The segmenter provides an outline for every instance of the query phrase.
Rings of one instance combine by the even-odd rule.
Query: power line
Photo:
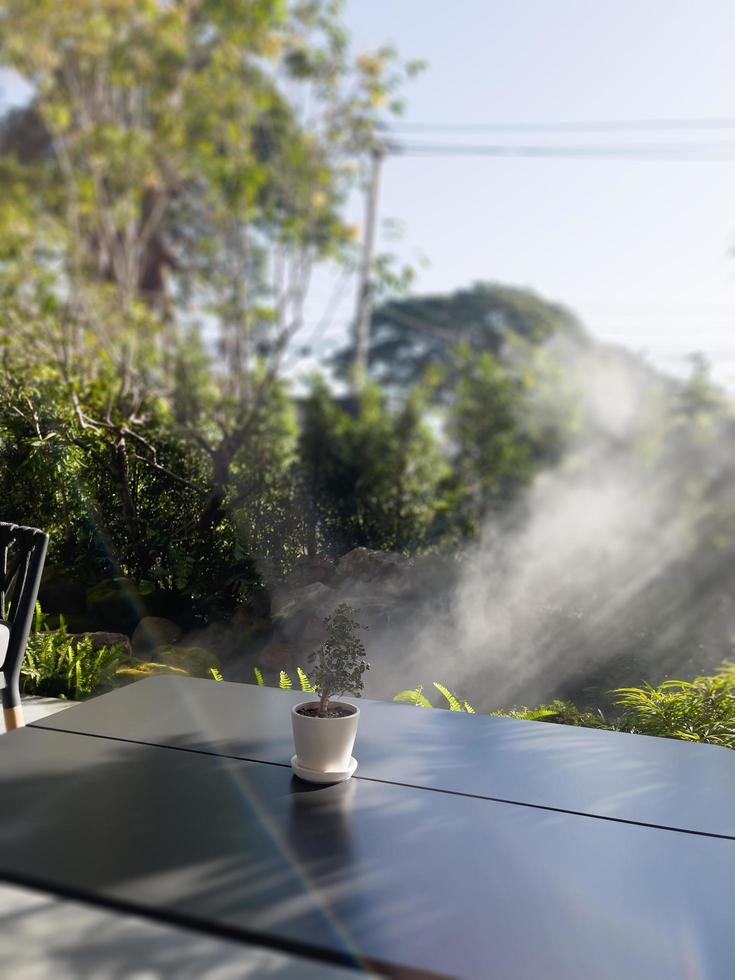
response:
[[[385,152],[395,155],[430,156],[485,156],[489,157],[641,159],[700,160],[735,160],[735,140],[723,141],[711,143],[697,142],[679,143],[575,145],[553,144],[479,144],[402,142],[392,141],[385,146]]]
[[[666,131],[735,129],[735,117],[700,117],[679,119],[664,118],[650,119],[525,122],[503,122],[499,121],[467,123],[447,122],[410,122],[396,121],[391,124],[389,131],[397,133],[522,133],[598,132],[649,131]]]

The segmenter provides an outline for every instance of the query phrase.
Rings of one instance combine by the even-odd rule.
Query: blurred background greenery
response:
[[[637,598],[598,617],[607,579],[592,587],[596,542],[590,541],[590,566],[575,555],[568,572],[581,580],[568,603],[531,595],[526,612],[538,635],[558,637],[545,663],[518,670],[512,638],[494,653],[492,671],[480,660],[455,679],[450,653],[441,676],[477,690],[482,707],[562,696],[603,704],[611,687],[712,670],[730,654],[734,626],[735,518],[731,498],[735,414],[700,360],[687,380],[669,379],[633,355],[593,340],[571,312],[529,290],[483,281],[443,295],[412,295],[411,272],[382,254],[368,265],[368,351],[360,352],[357,332],[321,362],[299,345],[312,282],[325,267],[339,284],[365,265],[365,238],[348,219],[350,196],[371,189],[389,118],[401,113],[406,86],[423,65],[403,62],[389,46],[353,58],[338,4],[326,0],[286,3],[275,0],[80,0],[72,4],[8,0],[0,4],[0,63],[27,81],[33,97],[0,118],[0,511],[1,519],[41,527],[52,536],[41,601],[51,629],[106,635],[87,650],[115,649],[115,657],[98,658],[107,683],[128,654],[183,671],[180,649],[210,650],[196,671],[250,680],[253,665],[293,669],[304,653],[283,619],[316,643],[326,590],[352,575],[382,638],[396,626],[396,607],[375,602],[383,574],[355,568],[368,552],[390,553],[414,571],[420,557],[442,561],[422,584],[395,590],[409,618],[399,629],[419,635],[428,614],[462,579],[462,563],[493,529],[508,540],[529,515],[528,493],[543,473],[630,470],[659,496],[654,519],[661,536],[645,542],[642,565],[685,529],[688,546],[654,568]],[[603,425],[585,396],[610,369],[624,376],[636,399],[623,427]],[[619,392],[596,388],[605,410],[618,410]],[[516,687],[496,689],[499,670],[519,676]],[[396,691],[397,653],[380,694]],[[585,648],[587,655],[560,669],[563,651]]]

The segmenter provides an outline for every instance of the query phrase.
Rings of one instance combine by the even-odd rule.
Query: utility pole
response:
[[[352,368],[352,385],[354,394],[358,394],[367,375],[368,361],[368,353],[372,300],[372,272],[381,164],[385,153],[385,148],[378,143],[371,151],[371,165],[365,203],[365,223],[356,304],[354,332],[354,354]]]

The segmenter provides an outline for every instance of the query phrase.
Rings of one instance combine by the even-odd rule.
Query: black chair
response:
[[[5,726],[7,731],[22,727],[24,723],[19,688],[20,671],[32,623],[48,545],[49,536],[40,530],[0,522],[0,680]]]

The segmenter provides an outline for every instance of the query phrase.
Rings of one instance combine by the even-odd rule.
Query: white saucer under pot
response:
[[[332,784],[346,781],[350,779],[356,770],[358,765],[357,760],[352,756],[347,768],[340,771],[332,771],[322,772],[305,767],[300,764],[298,757],[294,755],[291,760],[292,771],[301,779],[305,781],[320,784]]]
[[[359,719],[360,709],[355,705],[344,702],[330,702],[341,710],[349,709],[349,714],[339,717],[320,718],[314,715],[305,715],[300,713],[299,709],[306,708],[316,709],[319,705],[319,701],[301,702],[293,707],[291,713],[295,752],[299,767],[304,770],[339,777],[331,781],[349,778],[351,765],[354,761],[352,757]]]

